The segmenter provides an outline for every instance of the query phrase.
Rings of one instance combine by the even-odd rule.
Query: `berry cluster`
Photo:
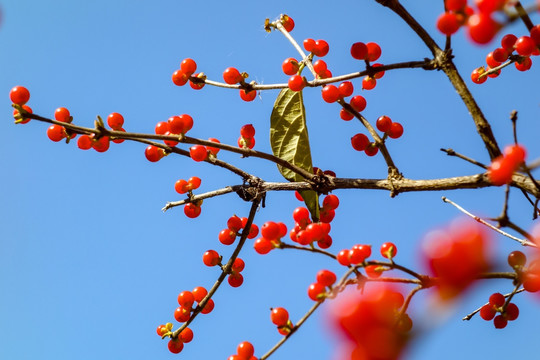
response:
[[[320,270],[316,276],[316,282],[311,284],[308,288],[308,296],[311,300],[316,301],[323,301],[325,298],[327,293],[331,293],[333,284],[335,283],[337,279],[336,274],[329,270]]]
[[[287,234],[287,228],[285,224],[281,222],[277,223],[272,221],[267,221],[269,222],[265,222],[261,228],[261,233],[262,237],[257,239],[254,243],[254,248],[257,253],[262,254],[266,254],[274,248],[279,248],[281,241],[279,240]]]
[[[445,35],[449,36],[457,32],[461,26],[467,26],[468,34],[472,41],[479,44],[485,44],[491,41],[502,26],[502,25],[495,20],[493,16],[494,13],[502,10],[508,1],[506,0],[475,0],[477,11],[468,5],[466,0],[445,0],[445,13],[439,16],[436,24],[439,31]]]
[[[227,360],[257,360],[257,359],[254,355],[254,347],[250,342],[246,341],[245,341],[241,343],[240,343],[237,348],[237,354],[229,356]]]
[[[252,124],[248,124],[243,126],[242,126],[240,130],[240,136],[238,139],[237,143],[239,147],[244,148],[252,149],[254,147],[255,143],[254,134],[255,136],[255,129]]]
[[[499,329],[506,328],[508,321],[512,321],[518,318],[519,314],[519,308],[513,303],[507,303],[504,295],[500,293],[493,293],[489,298],[489,302],[480,309],[480,315],[484,320],[488,321],[493,320],[495,328]],[[497,313],[501,313],[500,314],[496,316]]]
[[[350,50],[351,56],[355,59],[360,60],[364,60],[367,62],[372,62],[378,60],[381,55],[382,51],[380,47],[377,43],[371,42],[366,44],[362,42],[357,42],[352,45]],[[369,75],[365,77],[362,82],[362,90],[370,90],[375,88],[377,81],[375,80],[382,78],[384,75],[384,70],[379,72],[375,72],[372,76]],[[382,64],[377,63],[370,66],[373,68],[382,66]]]
[[[507,146],[504,150],[503,154],[493,160],[488,169],[487,174],[490,180],[493,184],[498,186],[508,184],[512,181],[512,174],[524,163],[526,156],[526,151],[524,147],[516,143],[515,145]]]
[[[519,251],[514,251],[509,254],[508,259],[508,264],[516,271],[519,281],[522,285],[525,291],[532,292],[540,292],[540,260],[538,259],[531,261],[529,265],[525,267],[527,260],[526,255]]]
[[[247,222],[247,218],[241,218],[235,215],[233,215],[228,219],[227,224],[227,229],[223,229],[219,234],[218,238],[221,243],[225,245],[229,245],[233,244],[237,236],[241,235],[240,231],[246,226]],[[247,236],[248,239],[252,239],[256,237],[259,232],[259,227],[255,224],[251,224],[249,232]]]
[[[489,71],[500,66],[509,59],[514,61],[515,68],[521,71],[526,71],[530,69],[532,65],[531,56],[536,56],[540,55],[540,51],[538,47],[540,46],[540,25],[535,25],[530,32],[530,36],[522,36],[518,38],[513,34],[506,34],[501,40],[501,46],[488,53],[486,57],[487,68],[482,66],[473,70],[471,78],[474,83],[480,84],[485,82],[488,77],[497,77],[501,71],[500,67],[497,71]],[[487,73],[487,75],[482,74]]]
[[[192,190],[199,188],[202,180],[198,177],[195,176],[188,179],[187,181],[183,179],[176,181],[175,186],[175,191],[180,194],[188,193],[188,197],[192,197]],[[184,214],[190,218],[195,218],[200,215],[201,211],[202,200],[197,202],[187,203],[184,207]]]
[[[289,334],[292,330],[294,326],[290,320],[288,311],[285,308],[279,307],[277,308],[272,308],[270,316],[272,323],[276,325],[279,333],[285,336]]]
[[[193,338],[193,331],[189,328],[185,327],[179,334],[177,338],[171,338],[168,344],[168,349],[173,353],[180,353],[183,349],[185,343],[189,343]],[[159,325],[157,329],[157,334],[162,337],[166,336],[170,336],[172,333],[173,323],[168,323],[163,325]]]

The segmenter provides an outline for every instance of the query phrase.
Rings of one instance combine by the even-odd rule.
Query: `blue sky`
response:
[[[198,286],[211,287],[219,271],[202,265],[202,253],[211,248],[227,255],[233,250],[218,243],[217,236],[231,214],[247,216],[249,204],[232,195],[206,200],[200,218],[188,220],[180,207],[162,214],[164,203],[180,199],[173,189],[176,179],[201,176],[201,193],[241,182],[234,174],[172,155],[155,164],[144,159],[144,145],[134,143],[114,144],[106,154],[79,151],[75,145],[48,141],[44,124],[13,125],[8,94],[13,85],[25,85],[31,92],[30,106],[40,115],[52,117],[57,106],[68,107],[77,124],[91,127],[96,116],[117,112],[124,114],[126,130],[152,133],[156,123],[176,114],[189,113],[196,122],[189,135],[202,138],[214,137],[235,145],[240,126],[250,123],[256,127],[256,149],[269,152],[269,117],[278,91],[267,91],[250,104],[241,101],[236,91],[207,87],[200,91],[174,86],[169,78],[182,59],[191,56],[210,79],[220,80],[225,67],[235,66],[261,84],[282,83],[288,79],[281,71],[282,60],[298,54],[279,33],[267,34],[262,27],[265,18],[276,19],[282,12],[291,15],[297,24],[292,34],[299,42],[308,37],[327,40],[331,51],[325,59],[335,75],[363,69],[348,53],[351,43],[375,41],[382,45],[381,63],[420,60],[431,55],[426,47],[396,16],[373,1],[313,2],[208,2],[202,7],[186,1],[62,1],[0,0],[2,19],[0,31],[0,104],[2,109],[0,159],[3,172],[0,189],[0,289],[0,359],[169,359],[228,358],[242,340],[252,341],[259,357],[281,338],[269,319],[269,307],[286,306],[293,320],[300,318],[312,304],[305,292],[321,268],[343,272],[343,268],[316,254],[280,250],[261,257],[248,245],[241,254],[246,263],[244,286],[234,289],[224,284],[215,297],[216,307],[213,313],[198,318],[192,327],[195,337],[180,355],[172,355],[154,330],[160,324],[172,320],[178,292]],[[418,70],[389,71],[374,90],[361,92],[359,80],[354,85],[369,102],[364,115],[371,121],[384,114],[405,125],[404,136],[387,144],[395,162],[406,178],[423,179],[475,174],[481,170],[458,159],[447,157],[439,149],[447,146],[487,164],[489,158],[467,111],[443,73]],[[383,191],[335,191],[342,201],[332,226],[334,252],[357,243],[371,243],[375,251],[385,241],[394,241],[400,250],[396,261],[419,270],[420,241],[427,232],[460,216],[455,208],[440,201],[442,194],[477,214],[493,218],[501,212],[503,188],[477,190],[401,194],[393,200]],[[477,317],[466,323],[459,319],[485,302],[492,292],[510,292],[510,282],[492,280],[481,285],[435,325],[423,324],[428,330],[411,348],[408,359],[431,359],[524,357],[538,350],[531,336],[537,329],[540,312],[539,298],[523,293],[514,300],[521,310],[520,318],[501,331]],[[540,73],[536,58],[527,74],[508,67],[499,77],[479,86],[468,81],[471,70],[484,64],[485,55],[497,46],[496,41],[484,48],[471,45],[462,30],[454,38],[455,62],[486,115],[501,146],[512,143],[509,111],[519,110],[519,140],[529,149],[529,160],[539,157],[538,122],[540,112],[537,85]],[[323,103],[317,88],[304,91],[314,166],[335,171],[339,177],[385,178],[387,169],[381,156],[370,158],[351,149],[349,137],[362,131],[359,123],[339,120],[339,105]],[[324,322],[324,307],[271,358],[331,358],[337,343]],[[268,193],[266,208],[260,209],[254,222],[281,221],[292,226],[291,210],[300,205],[291,193]],[[269,181],[282,181],[279,173],[272,163],[221,152],[218,156]],[[445,39],[435,31],[435,18],[443,11],[442,1],[426,3],[403,2],[441,45]],[[515,189],[510,203],[511,217],[526,229],[532,228],[531,209]],[[506,254],[519,248],[511,239],[495,236],[494,256],[504,271]],[[418,321],[436,317],[427,309],[428,293],[420,293],[413,301],[411,316]],[[521,35],[526,32],[523,25],[515,24],[505,30]]]

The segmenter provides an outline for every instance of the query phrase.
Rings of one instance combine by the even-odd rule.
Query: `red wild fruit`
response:
[[[391,259],[396,256],[397,252],[397,248],[394,243],[388,242],[384,242],[386,243],[383,243],[380,249],[381,255],[386,258],[389,259]]]
[[[359,60],[363,60],[367,58],[368,52],[368,50],[367,45],[361,42],[356,42],[358,43],[354,43],[351,47],[350,52],[353,58]]]
[[[206,146],[207,150],[213,155],[216,156],[217,154],[221,149],[216,147]],[[214,138],[210,138],[207,140],[211,142],[218,143],[219,145],[220,141],[218,139]]]
[[[281,307],[277,307],[279,308],[275,308],[271,309],[271,314],[270,316],[272,323],[279,327],[287,325],[287,324],[289,320],[289,315],[287,310]]]
[[[110,127],[115,130],[117,130],[121,129],[124,123],[124,119],[122,115],[118,113],[115,112],[110,114],[107,118],[107,122]]]
[[[191,218],[195,218],[199,216],[201,212],[201,207],[198,205],[191,203],[189,203],[184,206],[184,212],[187,217]]]
[[[322,96],[324,101],[328,103],[332,103],[337,101],[340,97],[340,93],[338,88],[335,85],[329,84],[322,89]]]
[[[319,59],[312,63],[315,72],[320,76],[323,77],[328,69],[327,66],[326,62],[323,60]]]
[[[355,135],[351,138],[351,144],[354,149],[358,151],[365,151],[368,146],[370,142],[368,138],[365,134],[360,133]]]
[[[247,125],[243,125],[240,130],[240,135],[245,138],[253,138],[255,135],[255,129],[253,125],[251,124],[245,124]]]
[[[181,339],[177,338],[175,339],[173,339],[169,340],[168,344],[168,348],[171,353],[176,353],[174,354],[180,353],[183,349],[184,345]]]
[[[178,116],[173,116],[168,119],[168,128],[171,134],[184,134],[188,132],[193,126],[193,119],[189,114],[183,114]]]
[[[194,160],[198,162],[200,162],[206,160],[208,154],[207,151],[206,147],[202,145],[195,145],[190,148],[190,157]]]
[[[145,155],[147,159],[151,162],[156,162],[158,161],[165,156],[165,154],[164,150],[160,148],[153,145],[149,145],[145,150]]]
[[[364,151],[365,151],[366,155],[370,156],[374,156],[378,153],[379,149],[376,143],[375,142],[371,142],[366,148]]]
[[[212,250],[207,250],[203,255],[203,263],[207,266],[211,267],[215,266],[219,264],[221,260],[219,253],[216,252],[218,251]]]
[[[471,79],[474,83],[478,84],[482,84],[483,83],[487,80],[487,76],[480,77],[485,71],[484,67],[483,66],[473,70],[473,71],[471,74]]]
[[[324,285],[323,285],[319,283],[314,283],[309,286],[308,291],[308,295],[311,300],[316,301],[320,301],[324,300],[326,290]]]
[[[522,59],[520,59],[516,62],[514,64],[517,70],[522,71],[526,71],[530,69],[532,65],[532,60],[529,58],[531,57],[526,57]]]
[[[498,31],[500,29],[501,25],[494,20],[489,14],[483,13],[478,13],[470,16],[467,23],[468,27],[468,33],[470,38],[475,42],[479,44],[485,44],[491,41]]]
[[[328,43],[324,40],[316,40],[312,51],[316,56],[323,57],[327,55],[329,51],[329,47]]]
[[[352,97],[350,101],[350,104],[353,109],[358,112],[361,112],[366,108],[367,104],[365,98],[360,95],[355,95],[357,96]]]
[[[237,348],[237,353],[239,357],[239,360],[251,360],[254,354],[254,349],[253,345],[249,342],[247,341],[243,341],[245,342],[240,343]]]
[[[23,118],[20,113],[17,109],[14,109],[13,111],[13,115],[16,121],[15,122],[15,123],[20,124],[24,124],[28,123],[31,119],[32,118]],[[27,112],[31,114],[33,113],[32,109],[27,105],[22,105],[22,108]]]
[[[317,283],[318,283],[326,287],[330,287],[335,283],[337,279],[336,274],[329,270],[321,270],[317,273],[316,277]]]
[[[400,123],[396,122],[393,122],[391,125],[389,130],[388,131],[388,136],[393,139],[396,139],[402,136],[404,131],[403,127]]]
[[[536,49],[536,45],[532,38],[528,36],[520,36],[522,37],[518,38],[515,44],[515,49],[518,54],[524,56],[530,56]]]
[[[392,120],[388,116],[384,115],[378,118],[376,122],[376,126],[379,131],[384,132],[384,133],[389,131],[392,124]]]
[[[503,49],[504,49],[510,53],[514,50],[514,46],[517,40],[517,37],[513,34],[506,34],[501,40],[501,45]]]
[[[449,36],[457,32],[461,25],[457,14],[452,12],[446,12],[441,14],[437,20],[436,26],[439,31],[445,35]]]
[[[306,83],[306,81],[304,77],[300,75],[294,75],[289,78],[288,82],[288,86],[292,91],[296,91],[296,92],[300,91],[305,87]]]
[[[66,123],[70,123],[72,119],[70,113],[68,109],[64,107],[60,107],[56,109],[55,112],[54,116],[57,121],[65,122]]]
[[[282,15],[281,20],[281,22],[283,26],[287,32],[291,32],[294,28],[295,24],[293,19],[290,16],[286,15]]]
[[[25,104],[29,101],[30,95],[29,91],[24,87],[22,86],[16,86],[11,89],[10,94],[10,99],[14,104],[21,105],[21,106]]]
[[[231,85],[236,84],[242,81],[243,79],[242,75],[240,73],[237,69],[233,67],[226,68],[223,74],[223,78],[226,83]]]
[[[447,10],[456,12],[461,10],[464,9],[467,4],[467,0],[445,0],[445,6]]]
[[[377,82],[375,78],[368,76],[366,76],[362,81],[362,89],[365,90],[370,90],[376,87],[376,84]]]
[[[194,73],[195,73],[197,67],[196,63],[193,59],[187,58],[181,62],[180,67],[181,71],[188,76],[190,76]]]
[[[92,149],[92,138],[88,135],[81,135],[78,140],[77,143],[78,147],[82,150],[89,150],[91,147]]]
[[[354,90],[354,88],[352,82],[348,81],[344,81],[346,82],[342,82],[338,87],[339,93],[341,97],[347,97],[352,95]]]
[[[47,135],[49,139],[55,142],[58,142],[67,137],[66,131],[65,131],[64,127],[63,127],[59,125],[51,125],[47,130]]]
[[[290,76],[294,75],[298,72],[299,68],[299,64],[297,60],[293,58],[286,58],[282,64],[282,69],[285,74]]]
[[[204,287],[200,286],[199,287],[195,287],[192,291],[193,297],[194,297],[194,301],[199,302],[201,302],[208,293],[208,292]]]
[[[185,74],[184,72],[180,70],[176,70],[172,75],[172,80],[174,84],[178,86],[182,86],[186,84],[187,83],[189,79],[189,75]]]
[[[181,342],[188,343],[193,340],[193,331],[189,328],[186,327],[180,332],[179,337],[183,341]]]
[[[377,43],[371,42],[370,42],[366,44],[368,50],[367,59],[368,60],[372,62],[378,60],[381,55],[382,51],[380,47]]]
[[[340,117],[342,120],[349,121],[353,119],[354,117],[354,115],[348,111],[343,108],[340,111]]]
[[[256,90],[252,90],[240,89],[239,92],[241,99],[247,102],[253,101],[256,97],[257,96],[257,92]]]

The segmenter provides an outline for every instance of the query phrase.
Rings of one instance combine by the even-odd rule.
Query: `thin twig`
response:
[[[522,245],[525,246],[537,247],[536,244],[526,240],[518,238],[512,235],[507,233],[496,227],[490,224],[484,220],[473,214],[469,212],[457,204],[447,198],[443,196],[442,199],[444,202],[449,203],[456,207],[460,211],[469,216],[478,222],[505,236],[518,242]]]

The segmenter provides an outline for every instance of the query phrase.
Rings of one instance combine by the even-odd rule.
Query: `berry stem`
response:
[[[301,56],[306,65],[316,79],[317,75],[315,71],[311,62],[312,61],[306,60],[307,56],[303,50],[297,42],[283,26],[281,22],[281,21],[278,20],[272,23],[274,27],[282,33],[289,41],[298,52]]]
[[[463,321],[468,321],[476,314],[481,311],[482,306],[462,318]],[[513,297],[513,294],[520,293],[524,291],[524,289],[523,288],[516,291],[511,292],[513,293],[504,294],[505,298],[510,296],[511,294]],[[489,305],[489,302],[483,305]]]

